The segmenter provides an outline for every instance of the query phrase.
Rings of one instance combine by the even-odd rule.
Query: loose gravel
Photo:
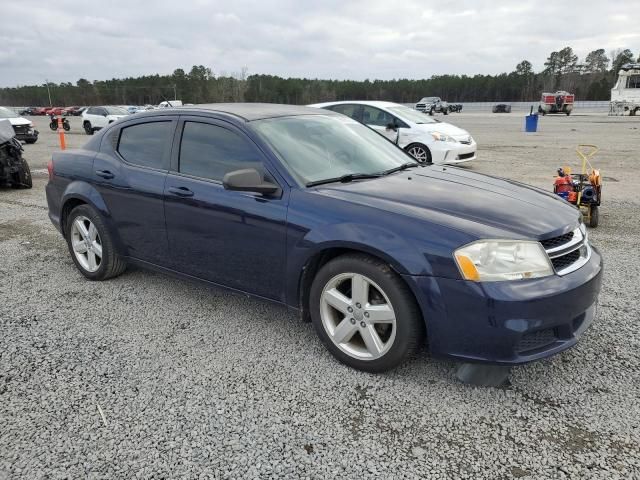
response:
[[[521,115],[459,114],[446,119],[470,130],[480,143],[479,159],[468,169],[520,179],[550,190],[556,167],[574,161],[572,149],[577,142],[599,143],[603,149],[598,162],[606,179],[600,228],[589,231],[593,243],[601,249],[607,266],[597,319],[576,347],[552,358],[513,370],[509,388],[473,388],[455,381],[455,363],[431,359],[426,352],[389,374],[369,375],[338,364],[321,346],[312,329],[283,307],[134,268],[118,278],[102,283],[88,282],[76,271],[64,243],[47,218],[43,169],[55,143],[55,134],[46,130],[46,119],[36,119],[43,136],[37,144],[25,146],[27,157],[37,172],[33,190],[0,189],[0,478],[290,478],[621,479],[640,478],[640,370],[639,295],[640,186],[637,173],[640,119],[609,118],[601,115],[541,118],[541,133],[527,136],[521,133]],[[72,131],[67,143],[78,146],[87,138]],[[79,119],[72,119],[72,128],[79,132]]]

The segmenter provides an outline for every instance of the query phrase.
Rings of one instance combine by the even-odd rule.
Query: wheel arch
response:
[[[66,222],[69,214],[76,206],[85,204],[95,209],[104,221],[113,239],[116,249],[119,253],[124,251],[124,247],[118,234],[117,229],[113,228],[113,221],[109,210],[101,195],[93,186],[86,182],[78,181],[74,181],[68,185],[62,197],[60,212],[60,224],[63,236],[66,238]]]
[[[367,245],[355,244],[327,244],[316,250],[308,257],[302,268],[298,277],[296,303],[298,307],[301,319],[305,322],[311,322],[309,306],[309,301],[311,286],[316,275],[321,268],[332,260],[340,256],[348,254],[364,254],[382,261],[390,267],[401,279],[407,286],[419,305],[419,303],[412,286],[407,283],[402,275],[408,273],[405,267],[387,254],[381,251]]]

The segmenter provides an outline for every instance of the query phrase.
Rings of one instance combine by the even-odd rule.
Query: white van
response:
[[[178,107],[183,106],[183,104],[181,100],[173,100],[169,101],[164,101],[160,103],[157,107],[158,108],[165,108]]]

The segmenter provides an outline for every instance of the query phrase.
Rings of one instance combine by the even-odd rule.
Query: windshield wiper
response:
[[[373,173],[369,174],[361,173],[351,173],[337,177],[314,181],[306,183],[307,187],[330,183],[338,183],[336,182],[346,183],[350,182],[354,180],[364,179],[375,178],[385,175],[387,173]]]
[[[407,169],[408,168],[422,166],[420,164],[412,162],[407,162],[397,167],[390,169],[386,170],[381,174],[386,175],[396,172]]]

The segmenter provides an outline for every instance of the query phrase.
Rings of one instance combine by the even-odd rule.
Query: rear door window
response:
[[[137,124],[122,128],[120,134],[117,151],[127,163],[139,166],[163,170],[168,170],[171,142],[174,129],[172,121],[168,120],[166,121],[159,121]]]
[[[361,109],[362,111],[361,105],[355,104],[342,104],[329,107],[332,111],[346,115],[357,121],[361,121]]]

